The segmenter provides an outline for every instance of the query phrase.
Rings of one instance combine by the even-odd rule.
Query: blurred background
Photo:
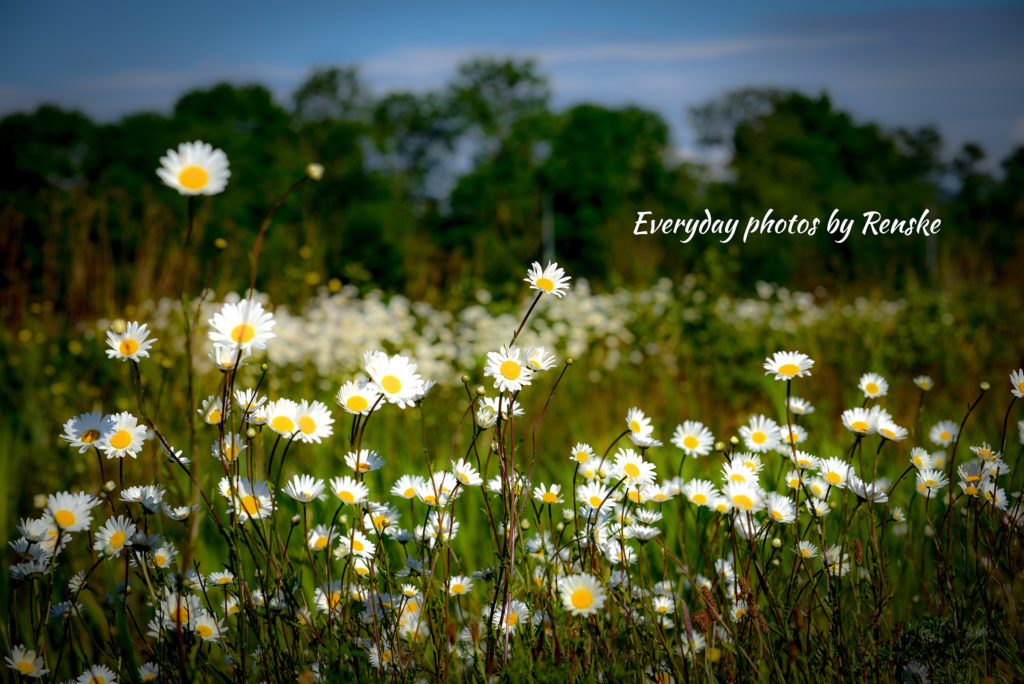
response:
[[[982,378],[999,387],[1021,360],[1024,224],[1024,8],[1018,3],[894,1],[849,4],[721,2],[697,16],[678,3],[643,2],[604,8],[588,3],[517,3],[513,6],[311,3],[287,11],[274,4],[146,3],[25,3],[7,7],[0,35],[0,364],[0,432],[7,506],[2,523],[30,507],[31,493],[68,485],[66,464],[95,469],[58,444],[59,426],[78,412],[134,409],[125,368],[103,358],[103,333],[112,318],[152,321],[161,341],[147,371],[163,419],[180,422],[182,402],[180,292],[186,201],[154,175],[161,154],[198,138],[226,151],[232,170],[226,193],[199,200],[190,276],[198,284],[212,266],[214,302],[247,286],[253,239],[267,208],[312,160],[327,167],[322,182],[304,187],[280,209],[264,245],[257,286],[290,322],[287,349],[272,350],[271,392],[327,401],[370,345],[412,353],[442,382],[441,405],[463,371],[482,381],[482,355],[507,336],[524,309],[524,272],[531,260],[556,259],[583,288],[566,309],[540,315],[538,339],[581,360],[562,388],[564,407],[551,413],[550,450],[561,456],[575,440],[599,442],[620,432],[624,411],[636,402],[660,419],[658,436],[667,442],[677,419],[702,418],[722,437],[756,411],[779,414],[778,389],[761,380],[760,361],[778,348],[797,348],[818,358],[814,390],[823,442],[830,445],[839,409],[861,402],[855,380],[868,369],[884,373],[894,384],[889,409],[908,424],[915,418],[914,374],[931,373],[937,381],[935,418],[957,418]],[[866,237],[764,238],[724,245],[699,236],[689,244],[632,235],[637,210],[667,217],[759,217],[770,207],[780,216],[857,216],[869,210],[907,219],[926,209],[943,223],[938,238]],[[295,455],[336,472],[338,445]],[[452,423],[442,407],[430,416],[446,449]],[[419,447],[387,437],[392,457]],[[216,391],[216,373],[205,379],[202,395]],[[616,401],[593,402],[594,386]]]

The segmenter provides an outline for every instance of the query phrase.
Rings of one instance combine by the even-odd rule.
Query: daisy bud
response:
[[[574,364],[574,360],[572,357],[568,357],[565,361],[566,365],[570,366]]]
[[[740,441],[738,437],[734,435],[734,436],[731,437],[729,441],[732,446],[736,446],[738,445]]]
[[[470,376],[465,374],[461,376],[461,381],[464,385],[470,382]]]
[[[296,514],[297,515],[293,515],[291,519],[291,523],[293,526],[297,525],[301,523],[302,519],[300,515]]]
[[[219,237],[214,240],[214,245],[217,249],[222,250],[226,249],[228,247],[228,243],[226,239],[222,237]]]
[[[782,541],[780,538],[776,537],[774,538],[773,538],[771,543],[773,547],[774,548],[779,549],[782,545]]]
[[[109,493],[115,490],[117,485],[113,480],[109,480],[104,483],[102,488],[104,492]]]
[[[43,494],[36,494],[33,500],[33,503],[36,508],[45,508],[47,505],[47,496]]]
[[[780,564],[780,562],[778,558],[773,558],[770,564],[774,567],[778,567]]]
[[[306,175],[315,182],[321,180],[324,174],[324,166],[318,163],[309,163],[306,168]]]
[[[991,386],[989,382],[985,381],[980,383],[980,389],[982,392],[986,392],[990,390]]]
[[[561,522],[557,524],[555,528],[557,532],[561,533],[564,529],[565,525]]]
[[[718,441],[714,445],[714,449],[719,452],[724,452],[727,447],[725,443],[726,442]]]
[[[111,324],[111,331],[117,334],[121,334],[125,332],[127,326],[126,322],[122,319],[115,319]]]
[[[266,372],[269,370],[269,364],[264,362],[260,367],[261,371]]]
[[[484,387],[479,385],[476,389],[476,391],[477,395],[482,396],[484,395],[486,391]]]
[[[575,516],[574,511],[567,509],[563,509],[562,514],[563,519],[565,522],[569,522],[573,520]]]
[[[250,439],[255,439],[257,436],[257,431],[253,428],[251,427],[246,430],[246,438],[252,440]]]
[[[339,523],[343,525],[347,525],[348,523],[348,518],[347,514],[342,514],[339,519]]]
[[[524,519],[520,521],[520,525],[521,529],[525,530],[529,530],[531,526],[531,524],[529,520],[528,519]]]

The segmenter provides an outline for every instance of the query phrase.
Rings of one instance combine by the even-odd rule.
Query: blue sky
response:
[[[778,1],[710,3],[700,10],[680,2],[516,2],[500,6],[477,2],[306,2],[287,9],[280,2],[221,3],[184,0],[170,5],[139,2],[68,2],[6,3],[0,34],[0,113],[29,109],[45,101],[76,108],[105,121],[138,110],[167,111],[182,92],[222,81],[265,83],[284,101],[314,66],[357,63],[373,90],[426,89],[445,83],[461,60],[480,55],[535,57],[551,80],[558,107],[585,100],[612,105],[634,103],[660,111],[672,125],[677,146],[684,150],[693,144],[684,110],[736,86],[757,85],[792,87],[815,93],[824,90],[853,115],[892,126],[938,125],[951,144],[975,139],[998,158],[1024,139],[1024,3],[932,2],[863,0],[856,3]]]

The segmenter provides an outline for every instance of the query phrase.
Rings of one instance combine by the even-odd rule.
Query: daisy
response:
[[[637,407],[633,407],[627,413],[626,422],[629,429],[630,433],[647,437],[653,433],[653,427],[648,417]]]
[[[229,463],[235,461],[247,447],[242,436],[236,433],[228,433],[224,435],[223,440],[217,439],[211,446],[211,456],[216,459]]]
[[[116,673],[105,665],[93,665],[80,674],[75,681],[78,684],[116,684],[117,680]]]
[[[794,503],[789,497],[773,492],[767,495],[765,505],[767,511],[770,517],[774,522],[781,523],[792,523],[796,518],[796,509]]]
[[[380,405],[381,397],[374,384],[368,381],[349,381],[342,385],[336,395],[336,401],[346,412],[356,415],[368,415]]]
[[[224,303],[221,308],[209,321],[212,329],[208,334],[212,342],[229,348],[250,351],[254,349],[265,349],[267,342],[276,335],[272,330],[276,322],[272,313],[265,311],[261,303],[247,299],[236,303]]]
[[[533,489],[533,497],[540,503],[550,505],[564,503],[560,495],[561,489],[561,485],[553,484],[549,486],[542,483]]]
[[[330,531],[326,525],[318,525],[309,531],[307,538],[307,544],[310,549],[314,551],[321,551],[328,547],[330,543],[334,538],[338,531]]]
[[[822,558],[823,566],[829,574],[841,576],[845,575],[850,569],[849,556],[847,553],[842,553],[842,545],[835,545],[824,551]]]
[[[115,422],[113,416],[106,416],[99,412],[93,412],[80,415],[67,421],[64,425],[64,433],[59,437],[69,442],[72,448],[79,447],[79,453],[84,453],[90,446],[97,445],[113,434]]]
[[[714,437],[711,431],[701,423],[697,421],[686,421],[677,426],[672,438],[672,444],[685,452],[688,456],[699,457],[708,455],[713,447]]]
[[[270,516],[273,510],[273,498],[268,484],[263,481],[250,482],[247,478],[237,478],[232,499],[232,510],[238,515],[241,523],[251,519],[262,519]]]
[[[217,425],[223,420],[223,406],[220,398],[215,396],[210,396],[203,400],[200,407],[197,412],[208,425]]]
[[[638,487],[652,483],[655,478],[655,465],[646,461],[636,452],[631,449],[620,449],[616,455],[615,469],[619,478],[624,478],[627,485]]]
[[[571,278],[565,275],[564,269],[558,267],[557,263],[549,262],[547,266],[542,268],[539,262],[533,262],[524,281],[529,283],[532,288],[544,293],[548,293],[560,298],[568,292],[568,285]]]
[[[416,498],[416,492],[418,488],[424,481],[423,477],[414,476],[406,474],[401,476],[396,482],[390,490],[393,495],[408,499]]]
[[[789,402],[789,410],[796,415],[807,415],[814,412],[814,406],[806,400],[796,397],[790,397]]]
[[[108,459],[130,456],[136,458],[148,436],[148,431],[145,425],[139,425],[136,417],[129,413],[124,412],[111,416],[114,423],[109,434],[98,442],[98,448],[103,451]]]
[[[820,477],[815,477],[808,480],[806,484],[808,489],[812,495],[818,498],[824,498],[830,487],[829,483]]]
[[[541,345],[527,350],[525,354],[526,358],[527,364],[532,370],[537,371],[549,370],[555,366],[557,362],[555,356]]]
[[[423,479],[416,491],[417,498],[422,502],[430,506],[446,505],[453,491],[460,481],[456,477],[448,473],[433,473],[430,477]]]
[[[225,371],[230,371],[241,365],[244,360],[253,353],[251,349],[242,349],[232,346],[231,347],[219,344],[214,344],[212,349],[209,354],[210,360],[218,370]]]
[[[459,596],[467,593],[472,587],[472,578],[460,575],[454,575],[449,581],[449,594],[455,596]]]
[[[884,438],[893,441],[900,441],[906,438],[909,434],[907,429],[900,426],[888,419],[884,419],[879,421],[876,427],[878,433]]]
[[[494,387],[502,392],[518,392],[525,386],[531,384],[533,370],[523,362],[520,349],[516,348],[509,350],[502,346],[498,352],[488,352],[484,376],[495,377]]]
[[[578,443],[570,450],[570,460],[574,461],[579,464],[587,463],[589,460],[595,457],[595,453],[591,446],[584,443]]]
[[[1002,453],[994,451],[992,447],[986,442],[979,446],[971,446],[970,449],[978,458],[986,462],[990,462],[998,459]]]
[[[846,486],[847,480],[850,473],[850,466],[841,459],[833,457],[820,460],[819,471],[829,485],[833,487],[842,488]]]
[[[263,407],[267,400],[267,398],[259,395],[254,388],[234,391],[234,400],[235,404],[243,414],[251,414]]]
[[[124,547],[132,545],[132,538],[136,532],[136,527],[128,517],[120,516],[109,520],[97,531],[93,548],[106,557],[119,557]]]
[[[460,458],[454,465],[452,471],[458,481],[464,486],[480,486],[483,482],[475,466],[465,459]]]
[[[929,453],[925,449],[918,447],[912,447],[910,455],[910,459],[913,466],[918,469],[928,469],[933,467],[933,460]]]
[[[160,158],[160,167],[156,172],[159,178],[169,187],[176,190],[182,195],[213,195],[221,193],[226,187],[230,173],[228,161],[224,152],[203,141],[195,141],[190,143],[181,143],[176,150],[168,149],[165,155]]]
[[[808,559],[816,557],[818,553],[818,548],[808,541],[799,541],[797,547],[798,554],[801,558]]]
[[[383,505],[372,502],[368,504],[370,511],[364,515],[364,525],[369,529],[377,534],[384,533],[391,533],[401,516],[397,510],[386,504]]]
[[[143,682],[155,681],[159,675],[159,665],[155,663],[147,663],[139,667],[138,674],[139,679]]]
[[[318,587],[314,590],[314,603],[317,609],[321,612],[328,613],[334,611],[339,611],[342,603],[342,583],[339,581],[333,581],[328,588]]]
[[[778,425],[772,420],[762,415],[751,417],[748,425],[743,426],[738,430],[747,447],[751,451],[761,453],[773,450],[778,446],[781,438],[781,432]]]
[[[1011,393],[1018,398],[1024,398],[1024,369],[1019,369],[1010,373],[1010,382],[1012,386]]]
[[[334,433],[332,426],[334,421],[326,405],[318,401],[308,402],[304,400],[298,406],[296,411],[298,430],[297,438],[301,441],[307,443],[320,443],[322,439],[329,437]]]
[[[595,614],[603,608],[605,600],[605,593],[597,579],[589,574],[583,573],[566,577],[559,582],[559,591],[565,609],[572,615],[585,617]]]
[[[933,381],[931,377],[926,375],[916,376],[913,380],[914,384],[920,389],[924,391],[929,391],[934,385]]]
[[[634,445],[644,449],[651,447],[657,447],[662,446],[662,442],[649,436],[642,435],[637,433],[629,432],[628,436],[630,440]]]
[[[290,437],[299,429],[298,418],[299,404],[289,399],[282,398],[275,401],[269,402],[264,410],[267,425],[274,431],[283,436]]]
[[[208,613],[204,613],[197,618],[194,625],[193,630],[203,641],[215,641],[220,638],[227,628],[223,623],[218,621],[216,617]]]
[[[929,432],[929,439],[934,443],[941,446],[949,446],[958,434],[958,427],[955,422],[948,420],[937,422]]]
[[[799,377],[810,376],[814,361],[806,355],[799,352],[776,352],[773,356],[765,360],[763,367],[767,375],[774,374],[774,380],[789,380]]]
[[[160,605],[156,607],[157,618],[161,620],[165,628],[173,630],[189,628],[193,628],[203,611],[199,596],[170,592],[161,600]]]
[[[755,512],[763,507],[763,503],[762,491],[755,485],[745,483],[733,482],[728,482],[724,488],[723,493],[730,503],[738,509],[747,512]]]
[[[935,469],[922,470],[917,472],[917,477],[916,488],[918,493],[927,498],[931,497],[940,489],[948,484],[948,480],[943,472]]]
[[[791,461],[801,470],[810,469],[815,469],[818,467],[819,459],[812,455],[798,449],[795,454],[791,453],[789,455]]]
[[[45,511],[46,516],[62,530],[68,532],[77,532],[88,529],[91,523],[91,509],[100,502],[90,494],[80,492],[76,493],[61,492],[47,496]]]
[[[801,474],[799,470],[790,470],[785,475],[784,479],[787,485],[791,489],[799,489],[801,485],[802,479]]]
[[[368,498],[369,491],[365,484],[357,481],[353,477],[346,476],[344,477],[337,477],[330,480],[330,485],[331,489],[340,500],[346,503],[353,504],[360,504]]]
[[[322,500],[327,497],[324,493],[325,485],[323,481],[310,475],[294,475],[282,490],[286,495],[303,504],[311,502],[314,500]]]
[[[887,395],[888,383],[882,376],[876,373],[865,373],[859,380],[858,386],[867,398],[879,398]]]
[[[350,452],[345,455],[345,464],[354,471],[363,473],[378,470],[385,464],[385,461],[379,457],[378,452],[366,449],[363,449],[357,452]]]
[[[147,324],[140,324],[136,322],[128,322],[125,331],[117,334],[113,331],[107,331],[107,343],[110,348],[106,350],[107,357],[112,359],[117,358],[123,361],[130,360],[137,362],[143,357],[149,357],[148,351],[156,340],[148,338]]]
[[[829,513],[831,509],[827,502],[821,499],[812,497],[812,498],[806,501],[805,504],[809,512],[815,517],[819,518],[823,517]]]
[[[335,550],[335,557],[339,559],[349,556],[349,555],[368,560],[373,557],[376,549],[375,545],[364,534],[357,530],[353,529],[348,536],[343,536],[339,537],[339,545]]]
[[[789,456],[792,452],[791,445],[799,444],[807,440],[807,430],[800,426],[794,424],[788,427],[780,425],[781,444],[777,447],[777,451],[782,454]]]
[[[219,571],[217,572],[210,573],[207,579],[209,584],[215,586],[224,586],[234,582],[234,575],[228,571]]]
[[[409,358],[400,355],[390,356],[380,351],[369,351],[364,356],[364,368],[375,385],[374,389],[384,396],[385,400],[403,409],[412,406],[424,392],[424,381],[417,372],[417,366]]]
[[[733,482],[741,484],[750,483],[756,483],[757,477],[755,473],[744,465],[741,459],[734,458],[722,468],[722,472],[723,480],[727,482]]]
[[[23,644],[12,648],[9,655],[5,657],[5,661],[8,667],[29,678],[40,678],[50,672],[45,667],[45,662],[41,655],[39,657],[34,650],[26,650]]]
[[[841,419],[844,427],[858,435],[865,435],[872,434],[875,430],[875,422],[869,410],[859,407],[846,410],[841,414]]]
[[[848,478],[848,488],[857,496],[861,499],[875,503],[885,503],[888,499],[888,480],[884,479],[872,482],[868,482],[862,479],[851,472]]]
[[[611,497],[611,490],[597,482],[591,482],[580,486],[577,490],[577,500],[581,502],[593,510],[597,510],[608,503],[614,501]]]

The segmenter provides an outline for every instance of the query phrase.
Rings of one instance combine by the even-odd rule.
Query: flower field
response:
[[[0,439],[7,452],[3,517],[9,540],[2,589],[5,676],[15,681],[424,681],[1009,681],[1024,678],[1024,568],[1021,456],[1024,449],[1024,383],[1013,292],[936,293],[911,285],[898,297],[799,292],[761,282],[750,294],[698,275],[640,290],[598,292],[554,263],[524,264],[518,299],[498,302],[486,289],[449,308],[336,283],[295,307],[255,288],[260,272],[280,256],[259,253],[276,208],[294,193],[315,192],[324,169],[313,163],[267,214],[251,248],[251,281],[234,293],[212,292],[206,280],[181,277],[181,299],[143,300],[122,317],[61,330],[56,312],[45,310],[3,338],[12,402]],[[228,158],[210,145],[190,142],[164,156],[157,176],[189,205],[184,245],[193,237],[194,204],[230,189]]]

